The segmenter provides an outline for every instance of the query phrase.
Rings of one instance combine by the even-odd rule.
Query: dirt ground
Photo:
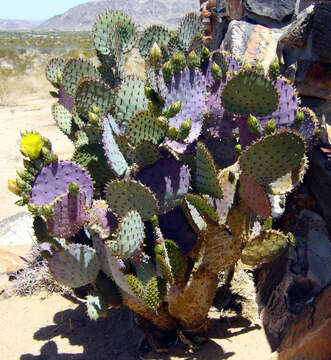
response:
[[[131,313],[127,310],[109,310],[109,317],[95,322],[87,318],[84,301],[65,298],[58,294],[41,293],[30,297],[0,297],[0,360],[95,360],[128,360],[137,358],[136,348],[143,336],[141,331],[136,327]],[[41,98],[36,94],[16,100],[17,103],[0,107],[0,119],[2,126],[0,141],[2,148],[0,155],[0,164],[2,175],[0,186],[0,220],[25,210],[13,204],[18,198],[7,190],[7,179],[16,179],[16,170],[22,168],[21,156],[19,150],[20,130],[34,129],[51,139],[55,151],[61,159],[69,159],[73,149],[72,144],[57,128],[51,116],[51,105],[55,100],[45,97]],[[211,326],[209,332],[210,340],[196,352],[190,352],[185,345],[176,345],[165,355],[151,353],[139,359],[162,359],[219,360],[223,359],[244,360],[263,360],[270,359],[271,353],[255,309],[249,316],[240,316],[233,314],[224,316],[218,311],[210,312]],[[23,256],[28,247],[14,247],[5,249]],[[0,289],[8,285],[6,275],[0,282]]]

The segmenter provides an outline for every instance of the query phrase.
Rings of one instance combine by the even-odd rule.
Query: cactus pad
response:
[[[279,102],[279,95],[273,83],[262,75],[253,71],[243,71],[232,77],[225,86],[222,92],[222,104],[227,111],[235,114],[247,116],[251,114],[255,116],[265,116],[270,114],[276,110]]]
[[[163,45],[167,45],[170,39],[171,35],[171,34],[167,28],[161,25],[151,25],[143,31],[139,41],[139,50],[142,57],[146,60],[148,59],[150,50],[155,42],[157,43],[160,48]]]
[[[166,283],[162,278],[158,277],[154,277],[147,283],[146,288],[145,303],[148,308],[154,310],[156,310],[160,305],[166,293]]]
[[[93,320],[97,320],[101,317],[106,317],[107,313],[108,305],[105,299],[100,295],[94,292],[90,293],[87,297],[87,313],[90,319]]]
[[[31,197],[31,201],[39,206],[50,203],[60,195],[65,194],[70,183],[75,181],[81,190],[86,192],[87,204],[91,204],[93,193],[93,184],[90,175],[78,165],[73,162],[67,161],[59,161],[59,162],[45,166],[41,170],[37,176],[32,188]]]
[[[158,126],[156,122],[156,115],[152,113],[147,110],[141,110],[141,111],[133,115],[130,120],[128,128],[128,133],[131,143],[135,146],[145,141],[149,141],[154,144],[158,144],[164,139],[165,135],[165,131]]]
[[[59,80],[59,76],[61,79],[65,63],[64,59],[56,57],[57,58],[52,58],[48,63],[45,71],[47,80],[51,82],[53,84],[58,84]]]
[[[153,144],[149,142],[143,142],[138,145],[135,149],[133,156],[133,162],[135,162],[138,166],[142,168],[149,165],[153,165],[155,163],[160,159],[161,155],[159,150],[158,147]]]
[[[191,194],[187,194],[185,197],[186,200],[198,210],[200,214],[203,213],[201,214],[207,215],[208,218],[218,224],[219,218],[217,213],[214,209],[208,202],[208,201],[201,197],[197,195]]]
[[[79,83],[75,92],[75,105],[77,112],[80,116],[84,118],[88,118],[88,114],[92,111],[92,106],[96,106],[99,110],[99,117],[102,118],[109,113],[114,102],[114,97],[111,88],[105,83],[101,80],[96,79],[88,77],[84,77]]]
[[[217,173],[215,165],[212,157],[207,149],[204,144],[200,142],[197,144],[196,167],[196,179],[195,177],[197,187],[202,193],[207,194],[213,197],[221,199],[222,197],[222,191],[219,184],[217,177]]]
[[[264,186],[265,186],[276,180],[280,177],[285,175],[300,164],[304,155],[305,147],[304,142],[300,136],[288,130],[284,130],[278,133],[264,137],[245,150],[239,159],[240,168],[248,175],[254,178],[259,183]]]
[[[201,35],[203,32],[203,27],[200,19],[198,15],[194,13],[189,13],[184,16],[181,20],[178,30],[178,39],[180,47],[185,51],[188,51],[193,39],[196,35]]]
[[[144,225],[138,212],[134,210],[128,212],[122,219],[113,240],[111,240],[112,243],[113,255],[117,256],[124,260],[130,258],[139,248],[142,244],[145,236],[144,231]]]
[[[72,122],[72,116],[70,112],[62,105],[58,103],[54,103],[52,107],[52,111],[53,117],[56,123],[64,134],[70,137],[72,134],[73,125]]]
[[[83,286],[95,281],[96,278],[101,267],[100,261],[94,249],[84,245],[78,244],[73,244],[60,251],[56,251],[48,261],[50,271],[55,280],[66,286],[74,288]]]
[[[199,137],[203,123],[203,116],[205,109],[205,104],[206,88],[205,79],[199,70],[184,69],[181,73],[175,74],[171,82],[167,83],[168,94],[165,100],[165,107],[168,107],[172,104],[178,101],[181,101],[181,109],[175,117],[169,119],[169,126],[175,126],[177,129],[185,121],[190,118],[192,123],[191,129],[184,141],[185,145],[173,140],[167,140],[167,145],[174,150],[178,152],[183,153],[187,147],[187,145],[191,143]]]
[[[121,217],[128,213],[131,210],[137,210],[140,214],[144,222],[149,219],[158,212],[158,205],[154,194],[145,186],[139,182],[132,180],[127,180],[125,181],[113,181],[108,184],[106,188],[106,198],[110,208],[114,211]]]
[[[88,213],[86,209],[86,192],[79,191],[76,196],[69,193],[59,196],[51,205],[53,210],[55,214],[51,218],[47,219],[47,229],[50,235],[56,237],[62,238],[66,238],[72,236],[78,232],[82,227],[84,223],[88,216]]]
[[[253,178],[248,175],[244,173],[240,173],[240,184],[243,198],[251,209],[256,213],[262,217],[267,218],[271,216],[271,209],[268,198],[263,187]]]
[[[297,132],[304,138],[306,145],[307,149],[310,150],[314,144],[316,130],[318,129],[318,121],[316,116],[312,110],[308,108],[304,107],[302,108],[299,107],[296,112],[300,112],[304,114],[304,119],[302,122],[298,121],[294,121],[291,126],[291,129]]]
[[[267,230],[269,231],[264,231],[259,235],[251,240],[244,248],[242,254],[242,263],[253,266],[258,266],[264,263],[270,262],[274,260],[283,252],[288,248],[289,242],[286,236],[282,233],[275,230]]]
[[[129,76],[124,78],[123,82],[117,90],[116,107],[116,118],[120,124],[125,130],[132,115],[133,115],[141,110],[147,110],[147,99],[145,95],[144,85],[144,81],[134,76]]]
[[[90,63],[84,60],[80,59],[70,59],[65,65],[63,71],[62,82],[65,90],[69,95],[74,96],[76,88],[78,84],[83,77],[88,76],[96,78],[100,78],[100,74],[94,66]]]
[[[128,165],[115,140],[111,124],[112,117],[104,119],[103,128],[104,128],[103,133],[103,145],[109,166],[118,176],[122,176],[128,168]]]
[[[126,52],[131,50],[135,44],[136,40],[136,27],[133,21],[129,17],[124,14],[120,12],[115,10],[111,10],[100,15],[95,22],[93,27],[94,43],[96,50],[103,55],[108,55],[112,54],[111,41],[109,41],[111,35],[114,30],[114,25],[119,23],[127,28],[127,41],[123,45],[123,50]]]
[[[152,190],[158,200],[159,206],[159,213],[165,213],[177,206],[188,191],[190,183],[190,173],[186,166],[180,162],[172,158],[164,158],[159,160],[155,163],[142,169],[137,175],[137,179]]]

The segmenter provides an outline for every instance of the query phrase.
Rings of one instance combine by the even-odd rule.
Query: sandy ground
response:
[[[20,297],[0,298],[0,360],[70,360],[92,360],[105,359],[128,360],[136,358],[136,347],[143,335],[135,326],[130,312],[121,310],[110,310],[108,319],[104,319],[94,322],[88,319],[83,301],[64,298],[58,294],[41,294],[30,297]],[[50,108],[55,99],[47,98],[41,99],[36,95],[19,99],[16,105],[0,106],[0,119],[2,126],[0,137],[2,148],[0,155],[0,166],[2,173],[0,185],[0,220],[26,210],[15,205],[16,197],[7,190],[7,179],[16,179],[16,170],[22,168],[22,158],[19,151],[20,130],[34,129],[51,139],[55,151],[62,159],[69,158],[73,148],[68,139],[58,130],[52,118]],[[211,339],[193,354],[183,345],[176,345],[167,355],[149,354],[143,359],[173,359],[220,360],[220,359],[265,360],[270,358],[271,352],[256,314],[250,319],[238,316],[222,317],[218,311],[209,313],[212,319],[209,335]],[[29,246],[6,246],[7,250],[23,255],[28,251]],[[0,279],[0,292],[8,283],[7,277],[3,275]]]

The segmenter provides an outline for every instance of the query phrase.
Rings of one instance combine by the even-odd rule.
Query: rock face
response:
[[[90,30],[95,20],[99,14],[109,9],[114,9],[122,11],[131,17],[138,25],[143,26],[149,25],[152,23],[160,23],[168,26],[171,28],[176,28],[180,19],[185,13],[199,10],[198,1],[174,0],[155,0],[151,1],[143,0],[103,0],[99,1],[93,1],[82,4],[72,8],[63,14],[55,16],[40,25],[37,30],[63,30],[67,31],[76,30]]]
[[[294,12],[295,8],[296,0],[270,0],[266,1],[256,0],[244,0],[243,2],[246,10],[257,15],[270,18],[279,22],[285,22],[290,20]]]
[[[331,35],[331,3],[326,1],[322,1],[315,4],[314,20],[312,34],[312,41],[313,51],[319,56],[320,56],[322,61],[326,61],[331,62],[331,47],[330,43]]]
[[[267,265],[260,270],[256,277],[257,295],[257,300],[260,310],[260,314],[267,337],[273,351],[279,348],[287,335],[289,328],[293,323],[304,324],[304,320],[302,320],[302,310],[309,304],[313,303],[315,299],[331,282],[331,244],[328,235],[327,227],[323,219],[317,214],[308,210],[303,210],[293,230],[293,233],[296,239],[296,245],[288,250],[289,251],[274,262]]]
[[[317,297],[314,303],[306,306],[298,320],[293,323],[289,331],[283,341],[280,347],[280,352],[278,356],[278,360],[286,360],[293,359],[308,360],[312,359],[317,360],[325,360],[331,358],[331,346],[330,342],[331,326],[331,285],[322,292],[322,294]]]

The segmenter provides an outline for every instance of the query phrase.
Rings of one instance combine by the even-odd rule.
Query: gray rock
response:
[[[306,181],[310,189],[317,201],[317,205],[321,210],[325,219],[330,226],[331,224],[331,208],[330,204],[331,184],[331,159],[325,154],[321,152],[318,148],[314,148],[311,152],[309,158],[309,170],[306,179]]]
[[[292,231],[296,239],[296,245],[272,263],[266,264],[256,275],[257,301],[262,322],[269,342],[273,351],[277,349],[286,335],[292,323],[298,319],[303,308],[314,300],[322,290],[331,283],[331,244],[329,239],[327,226],[321,216],[309,210],[303,210],[300,214],[300,216]]]
[[[251,63],[255,63],[257,60],[261,61],[265,68],[267,68],[276,56],[277,39],[280,35],[280,33],[264,26],[252,24],[244,21],[232,20],[229,25],[228,30],[221,45],[221,49],[232,53],[242,61],[245,60]]]
[[[244,0],[243,4],[246,10],[251,13],[264,17],[270,18],[278,22],[286,22],[290,21],[293,14],[295,10],[296,0],[263,0],[265,1],[257,0]]]
[[[321,57],[321,61],[326,61],[331,62],[331,5],[330,1],[318,1],[315,6],[315,11],[313,24],[312,35],[312,42],[313,50],[315,54]]]
[[[31,214],[23,212],[25,213],[19,213],[15,215],[11,216],[0,221],[0,246],[17,245],[32,244],[35,238],[34,234],[33,225],[33,218]]]

